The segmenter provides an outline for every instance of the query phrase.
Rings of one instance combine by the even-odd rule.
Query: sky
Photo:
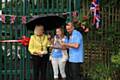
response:
[[[1,0],[3,1],[1,2],[5,2],[6,0]],[[7,1],[11,1],[9,0],[7,0]]]

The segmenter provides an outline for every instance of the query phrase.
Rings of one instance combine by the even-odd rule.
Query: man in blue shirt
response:
[[[61,45],[68,47],[69,49],[69,67],[70,65],[69,70],[71,75],[70,78],[72,80],[81,80],[80,77],[80,64],[84,62],[84,56],[83,43],[83,39],[82,35],[79,31],[75,30],[73,25],[71,22],[67,23],[66,28],[66,29],[70,36],[69,35],[69,39],[68,43],[64,43]]]

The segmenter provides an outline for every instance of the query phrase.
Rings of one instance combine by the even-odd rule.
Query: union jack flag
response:
[[[14,24],[16,17],[17,16],[12,15],[10,20],[12,21],[9,23]]]
[[[5,15],[1,15],[1,19],[2,23],[6,23],[5,20],[6,22]]]
[[[99,0],[92,0],[90,8],[90,10],[93,14],[93,19],[92,24],[96,26],[97,30],[99,28],[100,24],[100,13]]]
[[[26,24],[26,20],[27,22],[26,17],[26,16],[22,16],[22,24]]]

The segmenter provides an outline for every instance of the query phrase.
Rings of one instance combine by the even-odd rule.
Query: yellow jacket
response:
[[[28,49],[30,52],[30,53],[34,55],[34,52],[36,52],[39,53],[37,52],[47,51],[47,48],[50,43],[47,36],[46,35],[40,36],[32,35],[29,43]]]

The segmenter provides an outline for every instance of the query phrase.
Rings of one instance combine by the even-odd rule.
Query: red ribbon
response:
[[[1,40],[0,42],[4,43],[7,42],[7,43],[12,42],[16,42],[20,43],[24,46],[27,46],[29,44],[30,38],[26,37],[27,36],[22,36],[22,39],[18,40]]]
[[[27,36],[22,36],[22,40],[18,42],[22,43],[22,45],[27,46],[29,44],[30,38],[26,37]]]

